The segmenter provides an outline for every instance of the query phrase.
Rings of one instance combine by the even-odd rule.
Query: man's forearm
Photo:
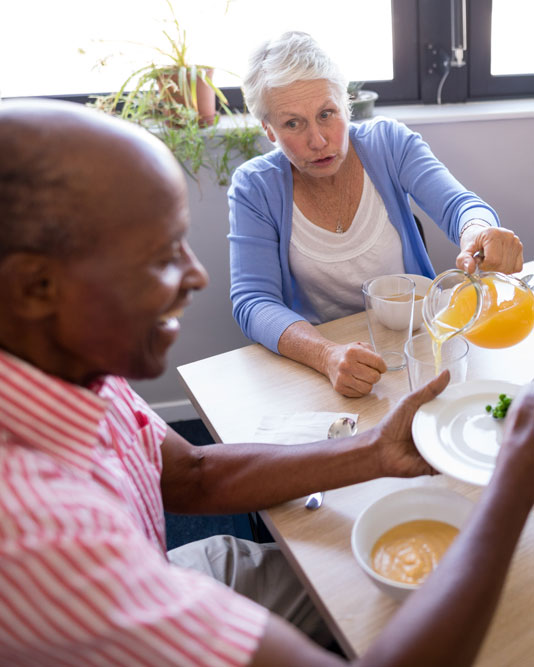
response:
[[[516,485],[505,480],[500,486],[493,485],[488,489],[475,510],[469,524],[454,542],[435,573],[426,583],[422,589],[410,597],[359,664],[376,666],[429,665],[436,667],[459,667],[472,664],[496,607],[514,549],[530,508],[519,499],[514,497]]]
[[[433,576],[427,581],[422,589],[412,595],[362,658],[350,663],[356,667],[466,667],[472,664],[495,609],[513,551],[528,513],[528,506],[512,497],[515,485],[505,483],[497,492],[493,486],[480,503],[469,525],[456,540]],[[285,667],[298,667],[341,664],[334,655],[325,654],[291,629],[280,626],[280,622],[273,618],[253,662],[254,667],[275,664]],[[510,492],[503,496],[502,492],[507,486]]]
[[[195,462],[191,463],[186,489],[181,474],[173,480],[173,476],[167,473],[165,484],[162,488],[165,506],[168,511],[191,513],[221,513],[248,512],[266,508],[316,491],[339,487],[372,479],[382,475],[381,462],[376,453],[375,443],[376,431],[372,429],[354,437],[324,441],[303,445],[234,444],[214,445],[195,448]],[[175,461],[177,472],[182,472],[183,464]],[[170,461],[166,461],[166,468],[174,464]]]
[[[353,484],[384,476],[413,476],[431,473],[431,468],[418,454],[411,437],[412,416],[421,404],[432,399],[446,386],[448,375],[446,371],[419,391],[403,399],[392,412],[374,427],[353,437],[318,442],[304,445],[230,444],[193,447],[170,428],[162,445],[163,468],[161,486],[165,506],[169,511],[201,513],[246,512],[265,508],[309,493]]]

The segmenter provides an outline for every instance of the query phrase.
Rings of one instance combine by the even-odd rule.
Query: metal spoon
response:
[[[333,422],[330,426],[327,433],[327,438],[331,439],[335,438],[348,437],[356,434],[357,430],[357,424],[352,418],[346,417],[340,417]],[[319,508],[322,504],[324,496],[324,492],[317,492],[309,495],[306,501],[305,506],[307,509],[314,510]]]

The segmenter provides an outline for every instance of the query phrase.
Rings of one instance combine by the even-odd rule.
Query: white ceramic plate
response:
[[[412,426],[413,438],[417,448],[425,460],[437,470],[457,479],[481,486],[488,485],[502,441],[504,429],[503,420],[494,419],[484,408],[489,404],[495,407],[499,394],[504,393],[514,398],[521,386],[509,382],[492,380],[476,380],[448,386],[437,398],[421,407],[416,414]]]

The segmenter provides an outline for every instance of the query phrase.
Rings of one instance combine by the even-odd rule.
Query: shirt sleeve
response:
[[[284,211],[283,185],[264,173],[241,168],[234,173],[228,196],[230,216],[230,248],[231,296],[234,317],[245,335],[252,340],[261,343],[273,352],[278,353],[278,340],[290,324],[306,319],[291,309],[283,286],[292,284],[289,274],[285,276],[280,257],[281,253],[279,227],[282,223]]]
[[[455,244],[459,243],[460,231],[467,222],[475,218],[482,220],[491,226],[499,226],[499,220],[495,210],[474,193],[465,188],[435,156],[428,145],[419,134],[410,130],[401,123],[392,123],[388,126],[393,135],[390,145],[393,146],[392,157],[396,164],[395,170],[398,174],[402,188],[413,197],[414,201],[430,216]]]
[[[222,667],[248,664],[263,634],[268,614],[267,610],[203,575],[171,565],[145,538],[122,507],[102,494],[91,493],[90,485],[82,489],[78,480],[71,488],[63,479],[60,503],[41,506],[39,522],[43,529],[41,541],[19,539],[19,550],[2,556],[0,579],[9,612],[1,620],[0,664],[119,665],[161,667],[184,665],[203,667]],[[73,507],[82,495],[84,507]]]

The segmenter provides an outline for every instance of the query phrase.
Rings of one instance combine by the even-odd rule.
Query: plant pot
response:
[[[360,90],[356,99],[350,99],[351,107],[351,120],[359,120],[369,118],[373,116],[375,102],[378,98],[378,94],[374,91],[366,90]]]
[[[216,113],[216,97],[213,89],[199,77],[197,77],[196,84],[197,108],[200,126],[209,126],[213,124]],[[161,92],[166,89],[168,93],[177,104],[181,104],[190,107],[194,106],[187,101],[180,91],[178,81],[178,73],[161,75],[158,79],[158,86]],[[206,69],[206,77],[211,80],[213,75],[213,69]],[[188,82],[190,87],[190,77],[188,72]],[[173,82],[174,86],[169,86],[169,81]]]

